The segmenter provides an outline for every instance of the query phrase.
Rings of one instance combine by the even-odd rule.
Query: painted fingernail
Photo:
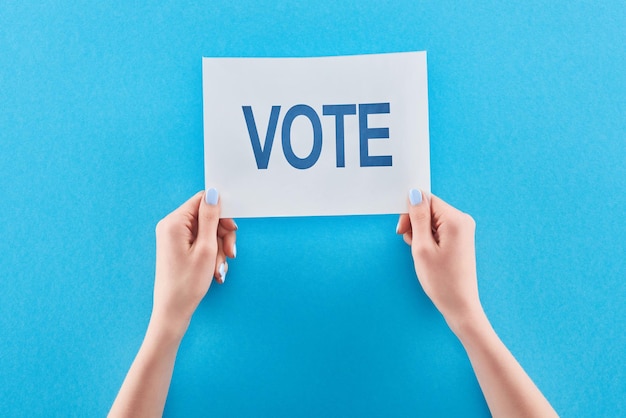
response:
[[[396,234],[400,233],[399,232],[400,224],[400,220],[399,220],[396,227]]]
[[[234,258],[236,258],[237,254],[237,250],[236,243],[233,243],[232,249],[233,257]]]
[[[219,267],[218,271],[220,275],[220,280],[222,284],[225,282],[226,275],[225,268],[225,264],[223,263],[221,263]]]
[[[237,230],[238,230],[238,226],[236,222],[233,220],[234,229]]]
[[[219,192],[214,188],[210,188],[210,189],[206,191],[205,196],[206,203],[210,205],[217,205],[219,198]]]
[[[421,203],[422,201],[422,195],[420,190],[416,189],[411,189],[409,192],[409,198],[411,205],[416,205]]]

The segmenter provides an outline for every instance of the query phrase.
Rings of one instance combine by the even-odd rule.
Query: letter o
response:
[[[314,109],[307,105],[302,104],[298,104],[289,109],[284,118],[282,128],[282,142],[283,152],[289,164],[298,169],[308,169],[316,163],[320,156],[322,145],[322,129],[320,120]],[[294,119],[299,116],[306,116],[312,124],[313,132],[313,146],[309,155],[304,158],[299,158],[293,151],[291,144],[291,127]]]

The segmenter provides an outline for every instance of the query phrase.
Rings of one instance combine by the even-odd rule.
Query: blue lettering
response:
[[[283,121],[282,132],[282,142],[284,154],[287,160],[294,168],[301,169],[308,169],[316,163],[320,155],[322,146],[322,129],[320,120],[314,109],[307,105],[300,104],[294,106],[287,112]],[[291,126],[294,119],[298,116],[305,116],[310,120],[313,130],[313,146],[309,155],[304,158],[300,158],[294,154],[291,144]]]
[[[259,169],[267,169],[269,161],[279,114],[280,110],[280,106],[272,106],[267,130],[263,147],[261,146],[259,137],[251,106],[242,106],[243,111],[252,146],[258,170]]]
[[[290,108],[285,115],[282,126],[282,146],[285,157],[290,165],[297,169],[307,169],[313,166],[319,159],[322,148],[322,128],[319,116],[313,108],[304,104],[299,104]],[[392,166],[392,155],[369,155],[369,139],[389,139],[389,127],[372,128],[368,126],[368,114],[390,114],[390,103],[367,103],[358,105],[360,167]],[[258,169],[267,169],[275,136],[281,106],[276,105],[271,108],[264,144],[262,146],[251,106],[242,106],[242,108],[256,163]],[[336,167],[345,167],[345,115],[357,115],[357,104],[333,104],[322,106],[323,116],[335,116],[336,152]],[[291,140],[291,128],[294,121],[299,115],[307,118],[311,124],[313,133],[313,142],[311,151],[306,157],[300,158],[294,153]]]
[[[368,114],[386,114],[390,113],[390,107],[389,103],[370,103],[368,104],[359,104],[359,123],[360,145],[360,167],[371,166],[392,166],[392,156],[388,155],[382,156],[369,156],[368,143],[369,139],[389,139],[389,128],[368,128]]]
[[[336,167],[345,167],[345,157],[344,134],[344,115],[356,115],[356,104],[342,104],[340,105],[323,105],[323,115],[335,115],[336,137]]]

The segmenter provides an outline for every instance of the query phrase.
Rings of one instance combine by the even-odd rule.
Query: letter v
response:
[[[242,106],[243,111],[249,135],[257,166],[258,169],[267,169],[268,165],[274,138],[279,114],[280,110],[280,106],[272,106],[270,117],[263,147],[261,145],[251,106]]]

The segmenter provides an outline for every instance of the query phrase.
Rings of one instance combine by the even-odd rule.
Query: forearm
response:
[[[184,333],[170,327],[152,318],[141,347],[125,379],[109,414],[110,417],[158,417],[162,415],[172,375],[177,352]]]
[[[543,417],[558,416],[546,399],[494,331],[483,311],[481,310],[468,317],[455,321],[449,321],[451,327],[465,348],[493,417]]]

